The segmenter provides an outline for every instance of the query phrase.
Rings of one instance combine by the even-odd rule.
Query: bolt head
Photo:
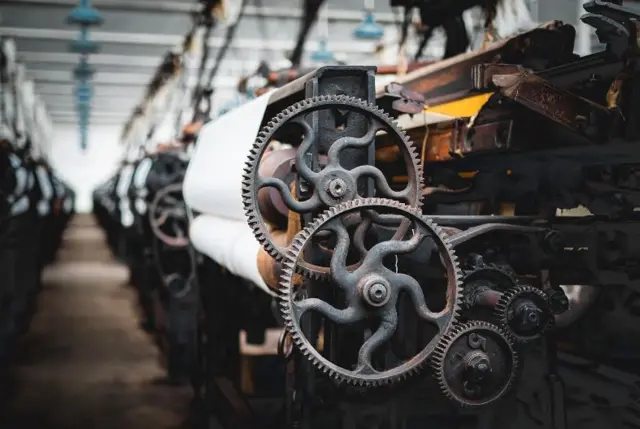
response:
[[[344,179],[336,178],[329,181],[327,190],[332,197],[336,198],[340,198],[344,196],[347,192],[347,185]]]
[[[369,306],[376,307],[382,307],[388,302],[391,296],[391,291],[389,285],[384,280],[377,278],[372,279],[370,278],[361,285],[360,293],[362,298]]]
[[[371,301],[377,303],[381,303],[385,301],[387,297],[388,293],[386,286],[380,283],[375,283],[368,289],[368,296]]]

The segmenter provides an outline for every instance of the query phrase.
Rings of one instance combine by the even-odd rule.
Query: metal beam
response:
[[[127,111],[93,111],[93,109],[90,113],[90,119],[98,117],[101,118],[116,118],[121,119],[125,121],[131,116],[131,112]],[[48,112],[50,116],[54,119],[57,117],[72,117],[77,116],[77,112],[73,110],[56,110]]]
[[[37,95],[74,96],[75,84],[70,82],[62,83],[51,82],[35,81],[35,91]],[[96,97],[120,97],[127,96],[138,98],[142,97],[143,92],[143,88],[138,88],[138,91],[122,87],[117,86],[98,86],[93,89],[94,95]]]
[[[92,100],[91,108],[92,110],[113,112],[122,112],[120,111],[132,112],[136,105],[136,103],[132,102],[117,104],[102,103],[102,102]],[[45,104],[48,114],[55,114],[59,112],[76,111],[76,103],[71,100],[63,103],[57,102],[51,102],[45,101]]]
[[[172,47],[179,43],[183,36],[177,35],[111,32],[91,31],[91,39],[97,42],[106,43]],[[55,40],[72,41],[77,37],[77,31],[71,30],[13,27],[0,27],[0,34],[9,37],[25,39]],[[252,49],[282,52],[291,50],[294,46],[296,40],[271,40],[266,43],[261,39],[237,39],[232,42],[230,49]],[[376,42],[368,41],[333,41],[329,40],[329,46],[340,44],[339,52],[347,54],[373,54]],[[225,42],[224,38],[218,37],[211,37],[208,44],[212,48],[221,48]],[[407,48],[409,52],[414,52],[416,43],[412,41]]]
[[[91,125],[100,126],[98,125],[114,126],[119,132],[123,125],[124,121],[108,119],[99,121],[90,120],[89,125],[90,126],[89,131],[91,135]],[[53,120],[54,124],[54,131],[57,125],[72,125],[79,126],[79,123],[76,118],[68,117],[64,117],[62,118],[57,118]]]
[[[151,1],[131,0],[94,0],[92,4],[98,9],[147,12],[184,13],[189,13],[201,9],[193,2],[158,0]],[[302,20],[303,12],[298,6],[289,8],[277,7],[260,7],[248,5],[245,10],[245,16],[278,19],[285,19]],[[327,16],[329,21],[348,22],[361,22],[364,14],[359,10],[327,8]],[[42,6],[62,6],[71,8],[77,6],[77,0],[2,0],[6,4]],[[383,2],[378,2],[376,14],[376,21],[382,24],[397,24],[401,19],[398,14],[384,11],[391,9],[385,4],[381,9],[379,5]]]
[[[155,56],[138,56],[107,54],[97,54],[91,55],[89,60],[90,64],[97,66],[121,66],[147,68],[155,69],[162,60]],[[19,62],[25,63],[72,64],[77,64],[80,58],[77,54],[62,52],[18,52],[17,58]],[[260,61],[256,59],[242,60],[224,59],[223,64],[226,68],[254,70],[259,65]],[[209,59],[206,65],[206,69],[211,69],[215,61],[214,57]]]
[[[152,75],[146,74],[122,73],[116,73],[100,72],[95,74],[92,82],[97,85],[111,85],[134,86],[146,86],[150,81]],[[67,71],[37,70],[31,69],[27,71],[27,76],[31,79],[36,81],[51,82],[74,82],[74,78],[71,71]],[[221,88],[232,89],[237,87],[238,83],[238,77],[230,76],[219,76],[214,79],[212,86],[216,88]],[[187,80],[187,84],[191,87],[195,86],[196,82],[195,78]]]

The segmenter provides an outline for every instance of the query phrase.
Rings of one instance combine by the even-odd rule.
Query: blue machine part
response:
[[[67,23],[71,25],[92,26],[98,26],[102,24],[104,20],[102,16],[99,11],[89,5],[87,0],[83,0],[78,7],[74,8],[67,18]]]
[[[74,77],[77,83],[74,93],[76,100],[76,109],[78,116],[81,149],[85,150],[88,146],[88,138],[89,120],[91,108],[91,101],[93,93],[90,81],[93,77],[95,71],[90,65],[88,61],[88,55],[97,53],[100,49],[100,44],[90,40],[88,36],[88,28],[92,26],[98,26],[102,24],[104,20],[99,11],[91,7],[89,0],[81,0],[78,6],[72,10],[67,19],[67,24],[80,26],[80,34],[79,38],[69,44],[69,50],[80,55],[80,61],[73,71]]]
[[[82,81],[86,81],[90,80],[95,72],[95,70],[88,64],[87,59],[83,57],[78,65],[74,69],[74,75],[77,80]]]
[[[69,51],[82,55],[96,54],[100,52],[100,44],[94,41],[82,39],[80,38],[70,42],[69,47]]]
[[[328,49],[328,43],[326,39],[321,39],[318,43],[318,49],[311,54],[311,59],[316,62],[327,63],[334,62],[335,60],[333,52]]]
[[[369,10],[365,12],[365,16],[363,22],[356,28],[354,32],[354,36],[359,39],[370,40],[379,40],[383,37],[384,33],[383,27],[376,22],[375,17],[372,11]]]

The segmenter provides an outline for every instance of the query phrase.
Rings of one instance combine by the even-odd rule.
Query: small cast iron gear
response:
[[[320,110],[333,108],[354,111],[368,117],[372,117],[386,128],[390,135],[395,135],[399,147],[404,156],[407,167],[408,183],[407,188],[412,187],[408,205],[419,209],[422,204],[423,172],[417,150],[404,131],[383,111],[374,105],[360,99],[343,95],[325,95],[303,100],[287,108],[276,116],[260,131],[248,157],[244,170],[242,185],[242,196],[244,208],[248,223],[256,238],[268,254],[278,261],[282,261],[285,256],[286,249],[277,245],[272,239],[257,203],[257,194],[260,189],[257,183],[259,179],[258,172],[259,163],[273,136],[281,127],[305,114]],[[325,277],[327,272],[306,264],[297,265],[298,272],[313,278]],[[342,199],[329,206],[333,206],[348,200]],[[323,204],[318,211],[325,209],[327,205]]]
[[[518,375],[519,360],[513,344],[508,335],[495,325],[482,321],[473,321],[455,326],[451,331],[441,338],[432,355],[432,367],[434,371],[434,375],[443,394],[449,399],[456,402],[463,407],[479,407],[488,405],[501,398],[510,391]]]
[[[494,310],[494,314],[497,322],[501,327],[515,342],[520,343],[530,342],[537,339],[554,326],[554,318],[549,308],[548,297],[546,293],[538,288],[527,285],[510,288],[503,293]],[[525,300],[530,302],[535,308],[524,308],[520,309],[516,308],[517,305]],[[519,310],[522,314],[516,314]],[[527,320],[519,320],[523,318]]]
[[[405,380],[421,371],[428,361],[440,338],[452,329],[459,318],[461,294],[461,275],[456,256],[446,234],[440,227],[424,216],[416,209],[392,200],[375,198],[352,200],[330,208],[316,218],[309,226],[298,233],[285,256],[280,284],[279,300],[282,317],[285,322],[285,329],[290,333],[296,347],[315,367],[335,380],[354,386],[371,387],[387,385]],[[293,281],[297,262],[306,244],[316,232],[333,220],[354,211],[382,209],[388,212],[393,212],[420,223],[430,235],[436,245],[447,271],[447,306],[437,314],[437,324],[439,333],[413,358],[393,369],[382,371],[359,372],[341,367],[331,362],[315,349],[303,333],[299,325],[303,313],[299,302],[295,302],[295,289]],[[361,277],[357,270],[365,266],[366,258],[363,264],[352,273],[359,285],[364,278],[368,278],[374,272],[367,272]],[[398,290],[389,293],[397,295],[387,300],[380,306],[388,304],[395,309]],[[323,311],[334,311],[343,312],[346,310],[338,310],[322,300]],[[377,264],[377,271],[394,273],[381,264]],[[352,319],[339,322],[346,324],[357,321]],[[369,309],[367,314],[382,314]],[[314,304],[320,301],[313,297]],[[428,310],[423,298],[424,308]],[[374,252],[375,245],[369,252]],[[403,287],[396,284],[396,289]],[[336,274],[332,268],[332,276]],[[392,284],[388,289],[394,289]],[[337,285],[339,280],[334,279]],[[420,305],[414,301],[415,306]]]

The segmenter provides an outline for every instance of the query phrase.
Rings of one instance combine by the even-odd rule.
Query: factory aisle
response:
[[[163,373],[159,364],[159,354],[152,341],[139,327],[134,293],[126,284],[128,275],[126,269],[114,261],[107,248],[102,231],[94,224],[92,216],[76,216],[67,230],[57,263],[46,269],[37,312],[16,363],[10,373],[13,394],[6,407],[6,416],[0,417],[2,429],[175,429],[183,427],[190,396],[187,388],[172,388],[157,382]]]

